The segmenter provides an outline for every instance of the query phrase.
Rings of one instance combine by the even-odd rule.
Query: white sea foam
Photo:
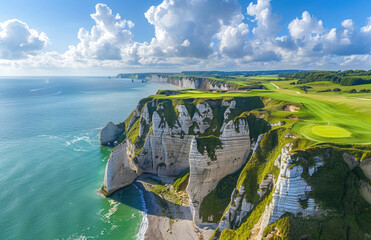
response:
[[[111,223],[110,219],[113,214],[117,211],[120,204],[120,203],[115,201],[111,199],[109,201],[111,207],[110,210],[109,208],[107,213],[104,213],[104,209],[100,209],[97,215],[101,217],[102,221],[106,223]]]
[[[34,89],[28,90],[31,92],[35,92],[43,89],[44,88],[40,88],[38,89]]]
[[[88,143],[91,143],[91,141],[90,137],[86,136],[79,137],[75,136],[73,140],[72,139],[71,143],[75,143],[79,141],[84,141]]]
[[[59,137],[58,136],[50,135],[38,135],[38,137],[46,138],[53,139],[58,139]]]
[[[148,220],[147,215],[148,210],[145,203],[143,191],[140,189],[134,184],[132,185],[139,191],[141,198],[140,196],[141,202],[141,208],[145,211],[141,211],[142,217],[143,215],[142,223],[141,223],[139,231],[137,235],[137,240],[144,240],[145,234],[147,231],[149,222],[148,224]]]
[[[94,239],[94,237],[89,237],[82,234],[76,233],[73,234],[66,239],[69,240],[83,240]]]
[[[88,151],[82,148],[74,148],[73,150],[77,152],[86,152]]]
[[[65,146],[69,146],[76,143],[81,142],[85,142],[91,145],[92,143],[92,141],[90,137],[88,136],[84,136],[80,137],[78,136],[74,136],[72,140],[68,141],[65,142]],[[80,146],[79,148],[76,148],[73,150],[78,151],[86,151]]]
[[[59,91],[53,94],[51,94],[51,96],[55,96],[58,95],[62,93],[62,91]]]

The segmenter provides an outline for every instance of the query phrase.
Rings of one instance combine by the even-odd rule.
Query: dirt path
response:
[[[278,89],[280,89],[276,84],[272,83],[270,83]]]

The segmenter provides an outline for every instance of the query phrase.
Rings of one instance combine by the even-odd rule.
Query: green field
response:
[[[371,84],[366,84],[351,86],[341,86],[340,84],[336,84],[326,81],[314,82],[298,85],[290,85],[291,82],[297,82],[293,80],[287,81],[272,81],[272,83],[276,84],[279,88],[284,89],[291,90],[296,92],[305,93],[305,91],[299,88],[302,86],[309,86],[312,88],[307,89],[307,93],[311,93],[324,95],[343,96],[360,98],[364,98],[371,99],[371,93],[360,93],[360,90],[365,89],[371,89]],[[269,81],[263,85],[269,89],[276,89]],[[329,89],[333,90],[333,89],[337,88],[341,90],[340,92],[321,92]],[[358,93],[350,93],[348,92],[354,88]]]
[[[323,125],[312,126],[311,129],[312,133],[316,134],[316,135],[321,137],[336,138],[346,138],[351,136],[351,133],[345,129],[340,127],[335,126]]]

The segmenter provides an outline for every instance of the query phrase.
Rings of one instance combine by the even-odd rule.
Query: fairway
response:
[[[343,128],[338,127],[336,126],[318,125],[317,126],[313,126],[311,129],[313,133],[317,135],[322,137],[335,138],[345,138],[350,136],[351,134],[350,132]]]

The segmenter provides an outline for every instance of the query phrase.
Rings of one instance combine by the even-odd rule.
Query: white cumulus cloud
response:
[[[272,8],[270,2],[270,0],[257,0],[257,1],[256,5],[251,2],[247,8],[247,14],[254,17],[255,21],[257,22],[257,26],[253,28],[253,34],[258,37],[261,38],[266,38],[274,36],[276,34],[280,31],[281,27],[279,24],[280,17],[275,14],[272,12]]]
[[[174,57],[206,58],[213,53],[212,42],[214,35],[218,33],[222,25],[228,25],[236,14],[240,13],[240,6],[236,0],[223,0],[219,1],[211,0],[165,0],[157,6],[153,6],[144,14],[148,22],[154,26],[155,32],[155,36],[150,43],[143,46],[140,54],[143,58],[150,57],[156,58],[161,57],[171,58]]]
[[[119,14],[113,15],[112,11],[106,4],[97,4],[95,8],[96,12],[90,16],[95,21],[95,25],[89,31],[81,27],[78,33],[78,39],[81,41],[75,46],[70,46],[66,55],[78,59],[86,59],[109,60],[121,60],[125,53],[122,51],[129,50],[127,46],[132,44],[132,33],[129,29],[134,28],[134,23],[131,21],[126,19],[122,20]]]
[[[22,59],[26,58],[30,55],[36,55],[46,46],[49,41],[47,36],[44,32],[39,33],[34,29],[30,28],[27,24],[21,21],[16,19],[12,19],[4,22],[0,22],[0,59]]]

